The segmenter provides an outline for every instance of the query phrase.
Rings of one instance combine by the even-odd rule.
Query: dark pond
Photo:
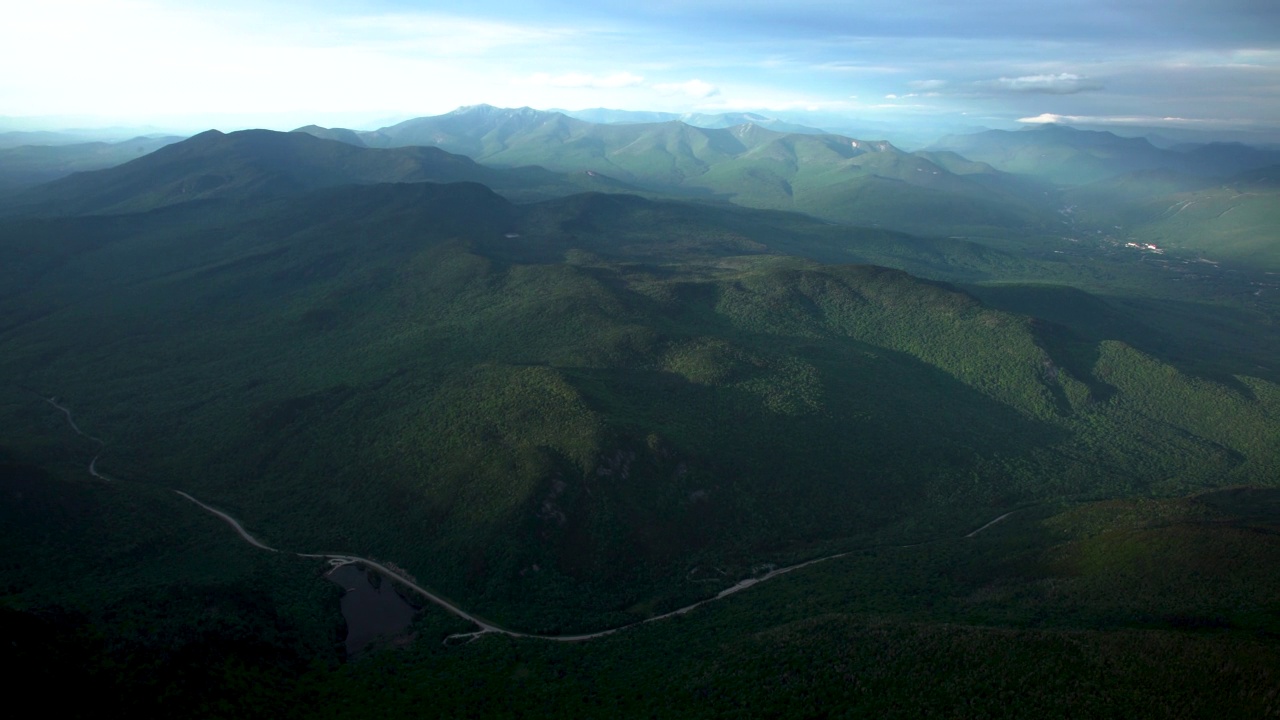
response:
[[[337,567],[325,576],[346,589],[339,605],[347,626],[346,647],[348,654],[356,654],[372,641],[381,637],[393,637],[402,633],[408,628],[417,610],[396,591],[394,584],[375,572],[369,572],[364,567],[354,564],[348,564]]]

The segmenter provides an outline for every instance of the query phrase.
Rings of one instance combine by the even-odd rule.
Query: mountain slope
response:
[[[821,716],[834,707],[856,716],[1272,716],[1279,709],[1280,483],[1280,308],[1246,271],[1175,273],[1171,257],[1119,248],[1094,228],[997,244],[833,224],[786,212],[594,192],[514,203],[608,177],[483,168],[432,148],[368,150],[298,133],[210,134],[180,149],[68,184],[35,215],[0,217],[0,603],[11,680],[21,685],[73,684],[123,715],[361,717],[380,711],[467,716]],[[581,141],[574,152],[659,176],[701,172],[703,194],[831,191],[833,201],[986,218],[988,194],[963,204],[974,186],[1026,199],[991,167],[942,151],[909,155],[832,136],[778,136],[756,128],[707,135],[672,122],[611,153]],[[342,653],[359,622],[326,559],[293,552],[349,553],[375,559],[481,617],[515,630],[550,634],[630,627],[583,642],[463,634],[476,628],[433,606],[356,657]],[[1216,220],[1268,210],[1276,172],[1268,168],[1221,183],[1153,170],[1064,193],[1127,214],[1177,198],[1188,218],[1217,192],[1240,194]],[[172,490],[190,493],[282,552],[266,552]],[[487,171],[507,196],[481,184],[399,181]],[[395,597],[387,576],[363,580]],[[548,149],[565,123],[544,126]]]
[[[480,182],[519,198],[540,198],[595,188],[613,189],[626,187],[599,175],[578,174],[570,178],[538,168],[492,169],[436,148],[418,147],[383,150],[367,149],[342,142],[317,138],[305,132],[281,133],[259,129],[226,134],[211,130],[114,168],[70,176],[16,196],[10,205],[21,210],[55,214],[128,212],[215,198],[254,198],[293,194],[319,188],[344,185],[397,182]]]
[[[727,128],[748,124],[786,133],[829,134],[826,130],[788,122],[751,112],[701,113],[666,113],[662,112],[614,110],[603,108],[595,108],[575,111],[563,110],[552,110],[586,122],[602,124],[637,124],[679,121],[692,126],[707,128]]]
[[[111,218],[27,220],[5,226],[0,368],[13,382],[71,402],[83,427],[109,444],[97,467],[121,480],[182,489],[234,513],[275,545],[303,550],[334,548],[393,560],[433,588],[521,629],[551,632],[623,623],[715,592],[762,562],[780,562],[875,540],[957,530],[998,509],[1053,496],[1157,491],[1275,478],[1279,390],[1264,381],[1241,377],[1242,388],[1189,376],[1120,342],[1083,340],[1077,353],[1030,318],[988,308],[964,292],[881,267],[821,265],[768,253],[768,245],[711,224],[661,222],[684,206],[592,194],[518,207],[478,185],[417,183],[324,189],[255,203],[218,200]],[[687,582],[693,567],[718,567],[724,580]],[[10,415],[5,437],[28,436]]]
[[[952,135],[939,140],[932,149],[954,151],[967,158],[987,163],[1006,172],[1028,175],[1062,185],[1079,185],[1139,171],[1164,170],[1193,174],[1202,177],[1224,176],[1277,163],[1276,153],[1236,144],[1212,144],[1187,148],[1185,152],[1158,148],[1144,138],[1118,136],[1106,131],[1081,130],[1059,124],[1047,124],[1016,131],[993,130],[967,135]]]
[[[362,136],[367,144],[381,146],[432,145],[497,166],[533,164],[564,172],[588,170],[616,178],[656,192],[724,200],[751,207],[799,211],[837,222],[880,226],[920,233],[950,232],[962,227],[1028,227],[1047,223],[1042,198],[996,169],[948,156],[935,163],[928,154],[906,154],[884,141],[869,142],[827,134],[780,133],[750,123],[727,128],[701,128],[677,121],[644,124],[598,125],[550,112],[477,106],[440,116],[415,119]]]
[[[309,125],[294,129],[292,132],[302,132],[323,139],[334,140],[360,147],[366,147],[366,145],[357,132],[343,128],[326,128],[315,125]]]
[[[1224,180],[1208,181],[1181,175],[1164,174],[1154,177],[1150,174],[1124,176],[1074,189],[1065,194],[1066,201],[1078,204],[1077,213],[1080,218],[1099,225],[1121,227],[1130,241],[1197,254],[1213,262],[1224,261],[1246,268],[1280,271],[1280,165],[1249,171]]]
[[[111,143],[103,142],[75,143],[56,145],[27,145],[11,148],[0,149],[0,193],[48,182],[73,173],[99,169],[117,165],[181,140],[178,136],[160,137],[143,137]]]

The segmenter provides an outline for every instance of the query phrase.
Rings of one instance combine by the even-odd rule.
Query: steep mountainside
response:
[[[627,187],[602,176],[582,173],[566,176],[536,168],[492,169],[436,148],[418,147],[378,150],[315,137],[305,132],[280,133],[261,129],[226,134],[211,130],[114,168],[70,176],[15,196],[9,203],[15,212],[54,214],[71,214],[138,211],[191,201],[218,198],[257,198],[288,195],[318,188],[343,185],[397,182],[481,182],[520,199],[541,198],[592,189],[623,189]]]
[[[705,220],[674,224],[681,207],[593,194],[517,207],[479,185],[418,183],[325,189],[256,204],[215,200],[111,219],[27,220],[6,226],[1,369],[14,383],[73,403],[82,424],[108,443],[97,467],[115,478],[184,490],[235,513],[274,544],[299,549],[338,548],[392,560],[447,595],[521,628],[550,632],[628,622],[724,587],[684,580],[692,568],[718,567],[728,583],[760,562],[780,562],[885,536],[960,530],[993,511],[1051,497],[1143,491],[1174,492],[1208,483],[1259,482],[1277,476],[1277,387],[1249,377],[1224,384],[1189,375],[1120,341],[1087,339],[988,306],[953,288],[872,266],[823,266],[773,253],[767,244]]]
[[[1280,272],[1280,165],[1248,171],[1224,180],[1207,181],[1182,175],[1148,173],[1123,176],[1073,189],[1064,195],[1065,201],[1079,206],[1074,211],[1079,219],[1104,227],[1119,227],[1128,241],[1198,254],[1213,262],[1228,261],[1237,266]]]
[[[600,125],[549,112],[476,106],[440,116],[419,118],[362,136],[367,144],[380,147],[430,145],[466,155],[486,164],[505,166],[533,164],[564,172],[588,170],[610,176],[654,191],[729,201],[751,207],[800,211],[833,221],[927,233],[952,232],[965,227],[1026,227],[1047,224],[1041,193],[990,167],[958,158],[904,153],[885,141],[864,141],[827,134],[780,133],[751,123],[727,128],[704,128],[676,121],[644,124]]]
[[[74,716],[88,694],[112,717],[362,717],[378,712],[451,716],[826,716],[1118,716],[1270,717],[1280,711],[1280,582],[1273,570],[1280,557],[1280,306],[1266,272],[1126,246],[1101,211],[1171,222],[1228,193],[1215,223],[1276,207],[1270,168],[1215,183],[1157,170],[1070,191],[1050,233],[967,236],[961,225],[928,238],[731,204],[570,190],[623,188],[600,169],[490,168],[436,147],[366,148],[297,132],[206,133],[118,167],[37,187],[0,219],[0,653],[17,686],[78,688],[44,700]],[[667,191],[767,205],[786,194],[793,208],[825,196],[853,217],[905,218],[934,227],[1020,217],[1047,189],[944,150],[916,154],[838,136],[780,134],[750,126],[710,131],[673,123],[607,131],[569,119],[493,111],[494,124],[448,122],[456,142],[597,163],[628,178],[679,178]],[[356,601],[372,593],[397,608],[363,615]],[[472,617],[418,601],[423,587]],[[383,569],[352,576],[352,555]],[[363,633],[383,635],[361,650],[349,642]],[[412,615],[410,625],[361,625]]]

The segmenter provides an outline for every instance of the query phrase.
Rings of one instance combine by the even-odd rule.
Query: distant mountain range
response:
[[[24,146],[58,146],[97,143],[106,143],[111,144],[150,138],[181,137],[180,133],[173,131],[163,131],[152,128],[115,128],[110,127],[94,129],[39,130],[8,130],[0,131],[0,149],[14,148]]]
[[[1003,235],[1029,237],[1068,230],[1058,210],[1071,206],[1074,220],[1099,229],[1120,230],[1129,240],[1206,252],[1217,258],[1277,264],[1271,190],[1249,178],[1280,162],[1280,152],[1233,143],[1185,144],[1160,149],[1144,139],[1054,125],[952,136],[933,149],[907,153],[884,141],[867,141],[831,134],[780,132],[750,122],[726,128],[697,127],[681,121],[607,124],[589,122],[554,112],[480,105],[366,132],[309,125],[287,134],[268,131],[207,132],[176,144],[173,138],[141,138],[123,143],[25,147],[0,150],[1,207],[32,212],[126,212],[196,199],[279,196],[330,186],[392,182],[478,182],[519,203],[587,191],[625,192],[802,213],[831,222],[937,236]],[[29,187],[39,179],[130,160],[118,167],[64,177],[42,187]],[[754,120],[756,115],[717,116],[721,121]],[[598,111],[599,118],[650,117]]]
[[[708,129],[677,121],[608,126],[541,111],[478,107],[362,133],[337,128],[203,133],[118,164],[10,193],[0,221],[0,630],[16,687],[71,686],[109,710],[140,717],[367,715],[372,709],[410,716],[806,716],[831,707],[855,716],[1269,716],[1276,709],[1275,668],[1280,667],[1280,367],[1280,282],[1261,265],[1275,243],[1280,166],[1215,177],[1142,164],[1171,154],[1224,168],[1253,156],[1236,146],[1168,150],[1055,128],[1013,134],[1060,152],[1062,173],[1137,168],[1067,188],[942,149],[908,153],[879,140],[769,130],[754,123]],[[340,639],[358,634],[347,583],[328,583],[335,561],[368,557],[495,626],[543,637],[499,637],[432,605],[351,660]],[[1188,255],[1125,244],[1132,237],[1177,231]],[[1200,262],[1194,243],[1249,262]],[[371,572],[360,580],[394,595],[392,578]],[[245,543],[245,531],[282,552]]]
[[[987,165],[937,153],[906,153],[883,141],[864,141],[831,134],[779,132],[749,122],[728,128],[704,128],[677,121],[631,124],[598,124],[547,111],[472,106],[439,116],[418,118],[372,132],[356,133],[312,127],[299,129],[317,136],[374,147],[434,146],[495,166],[537,165],[561,172],[593,171],[658,193],[731,202],[750,207],[799,211],[832,221],[926,233],[950,232],[960,227],[1025,227],[1046,223],[1037,190]]]
[[[671,122],[680,122],[696,127],[713,129],[728,128],[746,124],[750,124],[783,133],[830,134],[826,130],[790,122],[750,112],[706,113],[675,113],[619,110],[595,108],[574,111],[564,110],[550,110],[578,119],[597,124],[645,124]]]
[[[115,142],[84,142],[39,144],[37,140],[53,140],[36,133],[23,135],[31,143],[0,149],[0,192],[41,184],[73,173],[100,169],[117,165],[183,139],[178,136],[141,137]]]
[[[1075,220],[1100,228],[1121,228],[1129,240],[1207,252],[1218,258],[1277,264],[1272,205],[1276,193],[1249,178],[1280,159],[1280,153],[1229,142],[1157,148],[1144,139],[1050,125],[1016,131],[990,131],[948,138],[936,149],[906,153],[886,142],[859,140],[831,134],[782,133],[749,123],[727,128],[698,127],[676,120],[652,123],[599,124],[545,111],[474,106],[366,132],[308,126],[289,134],[268,131],[208,132],[176,144],[172,138],[0,150],[9,162],[0,169],[0,188],[6,171],[20,178],[0,206],[40,212],[126,212],[196,199],[279,196],[339,185],[393,182],[479,182],[516,201],[531,201],[587,191],[636,193],[804,213],[827,221],[930,235],[1062,232],[1059,208],[1072,205]],[[45,186],[26,188],[36,178],[129,159],[137,159],[106,170],[63,177]]]
[[[1157,147],[1143,137],[1121,137],[1110,132],[1078,129],[1059,124],[1045,124],[1016,131],[992,130],[974,134],[947,136],[933,145],[932,149],[953,151],[973,160],[987,163],[1003,171],[1025,175],[1061,185],[1079,185],[1138,171],[1169,170],[1205,177],[1225,177],[1249,170],[1280,163],[1280,151],[1260,149],[1234,143],[1189,144],[1167,149]]]
[[[1200,176],[1168,171],[1139,171],[1080,186],[1063,193],[1064,202],[1071,204],[1076,218],[1096,226],[1119,228],[1126,240],[1194,251],[1218,261],[1228,260],[1250,267],[1280,271],[1280,164],[1239,172],[1231,177],[1210,180]]]
[[[305,132],[285,133],[263,130],[231,132],[208,131],[118,166],[94,172],[79,173],[13,196],[8,205],[28,211],[84,214],[146,210],[198,199],[264,198],[341,185],[407,182],[478,182],[522,200],[547,198],[588,190],[625,191],[630,187],[596,173],[558,173],[535,167],[501,169],[480,165],[468,158],[433,147],[405,147],[393,149],[372,149],[317,138]]]
[[[1091,124],[1086,122],[1077,122],[1069,124],[1077,129],[1110,132],[1122,137],[1144,137],[1157,147],[1168,148],[1178,145],[1193,144],[1209,144],[1217,142],[1232,142],[1272,150],[1280,149],[1280,131],[1273,129],[1247,130],[1223,128],[1210,129],[1166,126],[1148,126],[1132,124],[1116,125]]]

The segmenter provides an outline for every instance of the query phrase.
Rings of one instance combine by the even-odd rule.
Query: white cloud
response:
[[[557,85],[608,88],[642,84],[643,78],[625,73],[599,76],[551,75],[540,96],[518,96],[504,80],[540,65],[554,72],[567,71],[557,49],[586,44],[587,29],[462,17],[431,12],[359,15],[319,11],[305,14],[277,3],[228,0],[213,7],[145,0],[45,0],[17,5],[0,26],[0,67],[23,68],[23,72],[0,73],[0,116],[74,115],[145,120],[182,116],[201,117],[204,128],[225,114],[295,115],[319,118],[324,113],[359,111],[380,115],[443,112],[462,104],[524,104],[549,95]]]
[[[799,108],[845,102],[847,113],[926,102],[947,113],[968,109],[995,124],[1046,109],[1111,117],[1147,115],[1167,124],[1208,111],[1270,127],[1278,122],[1275,88],[1280,87],[1280,52],[1272,41],[1235,48],[1169,45],[1137,48],[1124,43],[1046,41],[1038,37],[993,38],[921,37],[910,32],[884,37],[821,31],[797,33],[793,27],[758,27],[759,34],[745,39],[718,23],[713,34],[698,26],[671,26],[668,33],[609,12],[562,12],[505,3],[305,2],[301,0],[221,0],[216,4],[169,0],[40,0],[11,3],[0,26],[0,85],[0,116],[72,114],[153,121],[157,116],[288,113],[310,122],[335,113],[376,113],[376,117],[422,115],[480,102],[512,107],[611,107],[661,110]]]
[[[1177,117],[1167,116],[1163,117],[1153,116],[1102,116],[1068,115],[1049,113],[1043,113],[1037,116],[1020,118],[1016,122],[1027,124],[1044,124],[1053,123],[1076,124],[1109,124],[1122,125],[1126,124],[1151,125],[1178,125],[1221,124],[1229,121]]]
[[[853,62],[834,61],[822,63],[812,66],[817,70],[843,73],[876,75],[877,74],[892,74],[906,72],[905,68],[891,65]]]
[[[644,81],[643,77],[627,72],[618,72],[609,75],[601,76],[582,73],[568,73],[554,76],[547,73],[536,73],[528,79],[530,84],[566,88],[617,88],[638,86]]]
[[[993,89],[1024,93],[1061,94],[1070,94],[1103,89],[1101,84],[1089,78],[1071,73],[1058,73],[1020,76],[1016,77],[1003,77],[978,84]]]
[[[709,98],[720,94],[720,90],[715,86],[699,79],[692,79],[682,83],[660,83],[652,85],[654,89],[665,94],[682,94],[694,98]]]
[[[1048,113],[1043,113],[1038,116],[1019,118],[1017,122],[1028,124],[1039,124],[1062,123],[1075,121],[1082,116],[1070,116]]]

